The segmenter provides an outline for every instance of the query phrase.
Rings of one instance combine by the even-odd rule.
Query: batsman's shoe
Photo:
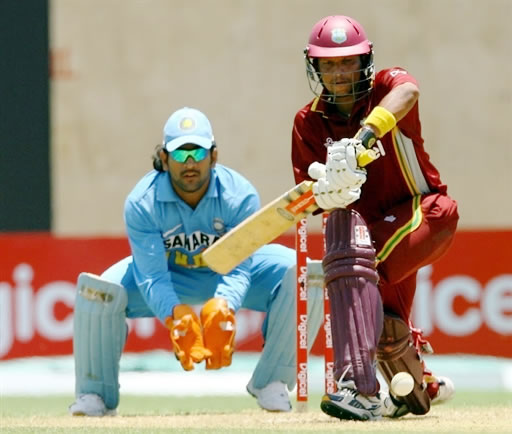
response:
[[[249,394],[256,398],[259,405],[262,409],[273,412],[289,412],[292,408],[286,386],[283,382],[278,381],[270,383],[261,389],[255,388],[251,380],[247,386],[247,390]]]
[[[382,400],[382,416],[390,418],[398,418],[403,416],[409,413],[409,408],[405,403],[401,402],[396,398],[390,394],[386,394]]]
[[[437,405],[442,404],[452,398],[455,393],[455,388],[453,382],[447,377],[440,376],[438,377],[431,377],[427,378],[427,390],[431,399],[431,405]],[[391,394],[385,396],[382,401],[383,405],[382,413],[383,417],[396,418],[402,417],[410,412],[406,404],[402,402]]]
[[[450,378],[442,376],[437,376],[433,382],[427,382],[427,389],[429,394],[431,398],[431,405],[437,405],[442,404],[447,401],[454,397],[455,392],[455,388],[454,384]]]
[[[116,415],[116,410],[107,409],[102,399],[99,395],[95,394],[83,394],[78,396],[76,400],[73,404],[69,406],[69,413],[74,416],[89,416],[93,417],[112,416]]]
[[[379,396],[370,396],[364,395],[357,391],[354,381],[349,380],[338,382],[338,391],[333,394],[327,394],[323,396],[320,407],[323,412],[330,416],[345,420],[352,420],[371,421],[381,419],[382,409],[382,403]]]

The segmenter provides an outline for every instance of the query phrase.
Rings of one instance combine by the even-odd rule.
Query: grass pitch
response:
[[[480,391],[470,392],[465,391],[457,393],[453,400],[443,405],[434,407],[426,416],[407,416],[397,420],[384,419],[378,422],[365,422],[343,421],[326,416],[319,409],[320,395],[310,396],[308,413],[268,413],[259,409],[254,399],[248,396],[186,397],[122,396],[118,416],[100,418],[72,417],[67,414],[67,408],[73,397],[0,397],[0,433],[161,433],[165,432],[180,433],[288,433],[292,432],[307,433],[332,432],[357,433],[414,433],[418,432],[469,433],[512,433],[512,393]]]

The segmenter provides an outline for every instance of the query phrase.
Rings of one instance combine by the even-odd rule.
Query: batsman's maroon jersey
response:
[[[378,218],[385,212],[394,206],[416,195],[425,194],[429,192],[446,193],[446,186],[442,184],[437,170],[429,160],[429,156],[424,150],[417,102],[406,116],[398,122],[397,127],[380,139],[385,154],[367,167],[367,180],[363,186],[360,199],[351,206],[361,214],[368,223]],[[385,95],[398,85],[407,82],[417,83],[415,79],[402,68],[395,67],[378,72],[375,79],[374,88],[369,98],[358,101],[354,107],[351,116],[347,118],[335,110],[334,106],[316,98],[299,111],[295,117],[292,138],[292,161],[296,184],[310,178],[307,173],[309,165],[315,161],[325,163],[328,146],[333,142],[354,137],[366,117]]]
[[[380,139],[379,158],[367,166],[367,179],[361,189],[360,199],[349,206],[361,214],[369,228],[376,252],[377,269],[380,277],[379,284],[384,308],[397,314],[404,320],[408,321],[415,291],[416,272],[420,268],[437,260],[446,250],[451,242],[456,228],[458,217],[456,202],[447,195],[447,189],[424,149],[417,102],[402,120],[388,133]],[[292,161],[296,183],[310,178],[307,173],[309,165],[316,161],[325,163],[328,148],[333,142],[354,137],[364,120],[375,106],[395,87],[406,82],[417,84],[416,80],[403,69],[397,67],[377,72],[371,95],[355,104],[350,117],[345,116],[336,111],[334,106],[316,98],[299,111],[295,117],[292,138]]]

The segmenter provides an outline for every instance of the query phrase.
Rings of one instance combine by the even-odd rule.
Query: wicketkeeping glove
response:
[[[183,368],[187,371],[194,369],[193,363],[200,363],[206,358],[211,356],[211,352],[204,347],[200,324],[197,316],[190,306],[182,304],[174,306],[173,315],[165,319],[165,323],[170,332],[170,338],[177,358],[180,362]]]
[[[333,188],[342,189],[358,189],[366,180],[366,170],[358,166],[356,155],[364,149],[359,139],[343,139],[334,143],[329,147],[326,164],[326,179]]]
[[[221,298],[212,298],[206,302],[201,311],[200,317],[203,328],[203,332],[205,347],[210,351],[211,355],[206,358],[206,369],[219,369],[231,365],[232,355],[234,351],[234,341],[236,329],[236,321],[234,312],[229,308],[226,300]]]

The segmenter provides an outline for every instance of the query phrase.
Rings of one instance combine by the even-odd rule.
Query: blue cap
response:
[[[214,139],[211,125],[207,117],[201,111],[191,108],[185,107],[178,110],[171,115],[164,126],[163,133],[163,145],[168,152],[171,152],[183,145],[189,143],[195,144],[206,149],[211,149]]]

